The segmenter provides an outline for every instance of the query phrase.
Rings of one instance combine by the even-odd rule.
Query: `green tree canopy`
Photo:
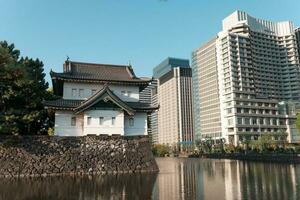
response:
[[[18,134],[46,134],[49,125],[51,125],[47,112],[44,108],[42,102],[44,100],[52,98],[51,93],[47,92],[48,84],[45,80],[45,76],[43,64],[39,59],[34,60],[27,57],[20,57],[20,51],[15,49],[13,44],[9,44],[5,41],[0,42],[0,134],[10,135],[11,134],[17,135]]]

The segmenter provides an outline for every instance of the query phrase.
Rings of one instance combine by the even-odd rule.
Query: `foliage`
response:
[[[262,153],[265,152],[272,151],[272,149],[276,148],[277,143],[273,139],[271,134],[270,134],[265,133],[256,140],[251,140],[250,143],[249,143],[252,150]]]
[[[13,44],[9,44],[5,41],[0,42],[0,134],[4,135],[35,134],[47,134],[49,124],[49,117],[47,112],[44,108],[42,102],[45,100],[52,98],[51,93],[47,91],[48,87],[48,83],[45,80],[45,76],[43,64],[39,59],[34,60],[28,57],[22,58],[24,57],[19,58],[20,54],[20,51],[15,49]]]
[[[49,136],[53,136],[54,134],[54,129],[50,127],[48,129],[48,134]]]
[[[212,153],[213,149],[213,140],[210,138],[205,139],[207,140],[197,142],[197,145],[199,149],[200,154],[201,153]]]
[[[225,154],[226,153],[234,153],[235,151],[235,146],[232,144],[226,144],[224,147]]]
[[[153,144],[152,151],[154,156],[163,157],[168,154],[169,154],[171,150],[169,146],[160,144],[155,144],[154,146]]]
[[[296,145],[298,146],[294,146],[294,149],[295,153],[300,154],[300,145]]]
[[[297,113],[296,124],[295,124],[298,131],[300,134],[300,113]]]

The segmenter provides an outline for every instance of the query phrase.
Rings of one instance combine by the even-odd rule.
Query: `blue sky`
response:
[[[44,63],[48,81],[50,81],[49,70],[62,71],[62,65],[68,54],[71,60],[101,63],[126,64],[130,61],[135,71],[138,76],[152,76],[152,68],[168,57],[190,58],[192,50],[198,47],[204,42],[215,36],[217,32],[221,30],[221,20],[235,10],[243,10],[255,17],[276,21],[291,20],[296,27],[300,26],[300,0],[194,0],[76,0],[0,0],[0,40],[7,40],[21,50],[22,55],[41,59]]]

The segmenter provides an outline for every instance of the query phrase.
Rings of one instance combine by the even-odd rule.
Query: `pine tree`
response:
[[[34,60],[27,57],[23,58],[19,58],[20,53],[19,50],[15,50],[13,44],[10,45],[5,41],[0,43],[0,134],[15,134],[13,135],[22,134],[47,134],[48,126],[52,124],[49,121],[49,117],[47,112],[44,108],[42,102],[47,99],[51,98],[51,94],[47,91],[48,87],[48,84],[45,80],[45,75],[42,62],[38,59]]]

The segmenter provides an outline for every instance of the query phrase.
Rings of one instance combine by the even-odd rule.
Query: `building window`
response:
[[[237,118],[237,124],[242,124],[242,118]]]
[[[71,117],[71,126],[76,126],[76,117]]]
[[[249,125],[250,125],[250,118],[246,117],[244,119],[244,124]]]
[[[84,89],[79,89],[79,97],[83,97],[84,95]]]
[[[134,118],[129,118],[129,126],[132,126],[130,127],[134,126]]]
[[[72,91],[72,96],[75,97],[76,97],[77,93],[77,89],[73,88]]]
[[[228,126],[233,125],[233,119],[231,118],[228,119],[228,125],[230,125]]]
[[[231,114],[232,113],[232,109],[230,108],[227,109],[227,114]]]
[[[87,117],[87,125],[91,125],[91,117]]]
[[[97,90],[96,89],[92,89],[91,91],[91,95],[94,95],[95,94]]]
[[[104,117],[99,117],[99,125],[103,125],[104,121]]]
[[[264,124],[264,119],[262,118],[259,119],[259,124],[262,125]]]
[[[112,125],[115,125],[115,122],[116,118],[114,117],[112,117]]]

